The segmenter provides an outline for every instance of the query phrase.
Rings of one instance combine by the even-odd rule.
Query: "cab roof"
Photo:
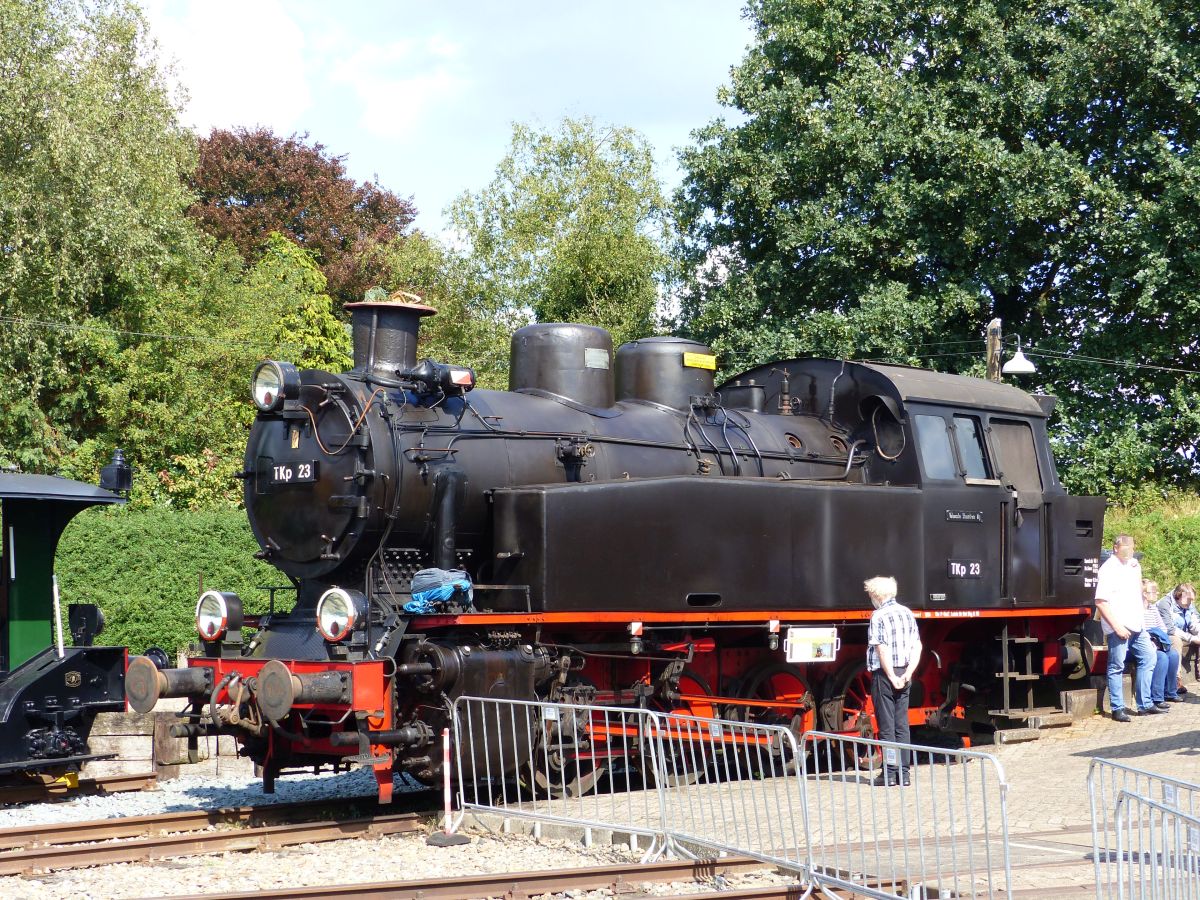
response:
[[[1016,387],[980,378],[940,373],[908,366],[865,362],[858,364],[884,376],[892,383],[905,403],[912,401],[985,409],[1041,418],[1046,418],[1046,413],[1034,396]]]

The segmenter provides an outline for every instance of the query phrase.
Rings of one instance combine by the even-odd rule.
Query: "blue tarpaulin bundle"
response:
[[[471,580],[465,571],[432,568],[418,571],[413,577],[411,585],[412,600],[404,605],[405,612],[416,614],[430,614],[438,611],[458,595],[457,600],[460,605],[469,607],[473,600],[473,590]]]

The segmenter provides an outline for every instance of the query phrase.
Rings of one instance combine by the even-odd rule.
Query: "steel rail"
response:
[[[76,797],[145,790],[157,784],[157,775],[152,772],[143,773],[114,775],[83,779],[74,787],[64,783],[50,783],[35,782],[0,785],[0,805],[43,802],[70,799]]]
[[[637,863],[553,870],[516,872],[416,881],[379,882],[308,887],[295,886],[276,891],[256,891],[174,896],[169,900],[469,900],[496,896],[517,897],[577,890],[609,890],[616,894],[627,892],[632,885],[643,882],[704,881],[727,875],[773,869],[770,864],[744,857],[731,857],[717,860],[688,860],[641,864]],[[775,885],[770,893],[746,894],[747,899],[756,897],[773,898],[800,897],[795,885]],[[709,895],[727,900],[739,896],[734,890]]]
[[[142,862],[165,858],[235,851],[271,850],[296,844],[324,842],[356,837],[377,836],[424,831],[425,825],[422,817],[414,812],[394,815],[252,827],[214,832],[198,832],[137,838],[125,841],[33,847],[0,853],[0,875],[15,875],[117,863]]]
[[[132,838],[200,830],[219,825],[259,826],[289,822],[329,810],[331,800],[314,800],[300,802],[178,811],[162,814],[13,827],[0,830],[0,851],[13,849]],[[377,808],[375,795],[339,799],[343,812],[360,806],[373,810]]]

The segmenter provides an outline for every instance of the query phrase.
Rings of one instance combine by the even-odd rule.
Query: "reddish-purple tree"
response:
[[[265,128],[229,130],[217,129],[199,142],[199,162],[190,182],[199,197],[189,211],[205,231],[219,240],[230,240],[248,261],[256,259],[272,230],[286,235],[313,252],[328,282],[329,293],[342,302],[361,299],[365,290],[381,281],[382,269],[376,247],[402,234],[417,215],[413,200],[399,197],[376,182],[358,183],[346,175],[343,156],[328,156],[324,144],[308,141],[307,133],[283,138]]]

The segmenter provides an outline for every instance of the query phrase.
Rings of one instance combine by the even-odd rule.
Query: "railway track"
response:
[[[0,785],[0,805],[45,802],[70,799],[80,796],[92,796],[150,789],[157,784],[157,775],[151,771],[146,773],[124,774],[81,779],[75,787],[60,781],[36,781]]]
[[[499,896],[511,898],[526,897],[577,890],[609,890],[616,896],[628,895],[642,882],[666,883],[679,881],[714,882],[719,878],[772,870],[771,866],[760,861],[742,857],[732,857],[713,861],[675,861],[644,864],[628,864],[411,881],[380,882],[314,887],[291,887],[285,890],[202,894],[174,897],[170,900],[386,900],[470,900]],[[797,885],[767,885],[686,895],[693,900],[792,900],[804,893]]]
[[[274,849],[299,844],[424,831],[422,812],[410,811],[380,815],[373,797],[336,801],[342,814],[331,818],[329,800],[251,807],[185,811],[166,814],[0,829],[0,875],[20,875],[125,862],[146,862],[166,858],[224,852]]]

